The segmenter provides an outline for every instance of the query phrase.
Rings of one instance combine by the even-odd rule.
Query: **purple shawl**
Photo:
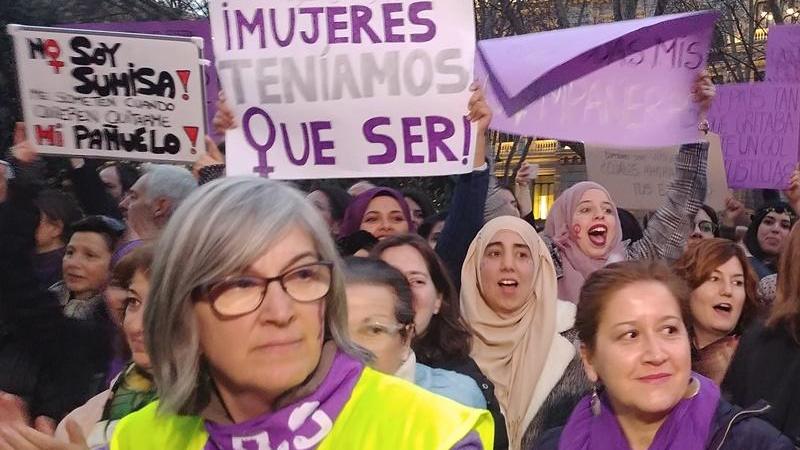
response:
[[[719,388],[710,380],[693,372],[692,376],[700,382],[699,392],[693,397],[682,399],[672,410],[657,432],[649,450],[700,450],[705,449],[710,436],[714,418],[720,398]],[[561,435],[558,450],[601,450],[605,449],[630,450],[630,446],[613,412],[605,394],[601,394],[602,404],[601,414],[596,417],[592,414],[588,395],[581,400],[573,411]]]
[[[385,196],[393,197],[400,205],[404,216],[409,227],[409,232],[412,233],[416,231],[414,222],[411,219],[410,211],[403,195],[399,192],[393,189],[385,187],[377,187],[364,192],[354,198],[354,199],[347,209],[341,223],[339,231],[339,238],[344,238],[354,233],[360,229],[363,217],[369,204],[375,197]]]
[[[551,238],[562,258],[563,275],[558,282],[558,299],[578,304],[580,291],[587,277],[592,273],[609,263],[622,261],[626,259],[625,248],[622,242],[622,230],[620,221],[617,216],[616,236],[609,247],[608,253],[599,259],[591,258],[582,252],[575,241],[575,237],[570,230],[572,226],[572,218],[583,195],[587,191],[593,189],[602,190],[611,200],[611,196],[605,188],[595,182],[580,182],[566,190],[556,199],[547,218],[543,234]],[[614,208],[616,214],[616,204]]]

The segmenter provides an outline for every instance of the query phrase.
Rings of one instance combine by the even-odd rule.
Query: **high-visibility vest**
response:
[[[494,424],[488,411],[470,408],[429,392],[403,380],[380,373],[365,367],[351,395],[329,432],[318,444],[318,450],[383,450],[389,448],[396,450],[449,450],[471,432],[476,433],[486,450],[493,448]],[[190,450],[202,450],[209,437],[202,418],[195,416],[157,415],[158,401],[146,407],[125,417],[118,423],[111,441],[111,450],[147,450],[151,449]],[[305,449],[310,442],[309,437],[294,438]],[[278,450],[281,444],[273,442],[271,447],[258,450]]]

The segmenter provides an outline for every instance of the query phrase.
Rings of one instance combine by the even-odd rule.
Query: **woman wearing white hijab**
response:
[[[471,244],[462,271],[461,307],[464,317],[475,332],[471,356],[495,385],[497,397],[505,415],[512,450],[526,448],[528,442],[534,442],[539,433],[567,418],[571,409],[589,387],[584,375],[572,339],[576,307],[572,304],[557,300],[556,272],[547,247],[531,226],[522,219],[507,216],[494,219],[485,225]]]

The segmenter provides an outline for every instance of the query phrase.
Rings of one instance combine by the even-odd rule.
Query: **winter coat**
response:
[[[760,419],[770,408],[766,403],[760,403],[751,408],[743,409],[736,407],[721,399],[717,408],[713,423],[709,441],[704,448],[708,450],[795,450],[791,441],[768,423]],[[563,427],[547,431],[535,446],[530,447],[531,450],[557,450]]]
[[[763,417],[783,433],[791,438],[796,446],[800,446],[800,376],[800,346],[792,339],[787,329],[781,326],[770,329],[758,324],[743,333],[737,350],[722,386],[722,390],[728,400],[735,404],[752,404],[763,399],[773,407]]]

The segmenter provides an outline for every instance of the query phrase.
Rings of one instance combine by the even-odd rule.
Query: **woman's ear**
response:
[[[596,371],[592,362],[592,352],[589,348],[585,343],[580,343],[580,352],[581,358],[583,365],[584,370],[587,377],[591,383],[597,383],[599,380],[599,376]]]
[[[443,300],[443,296],[442,293],[438,293],[437,296],[434,306],[433,314],[436,315],[439,313],[442,305]]]

